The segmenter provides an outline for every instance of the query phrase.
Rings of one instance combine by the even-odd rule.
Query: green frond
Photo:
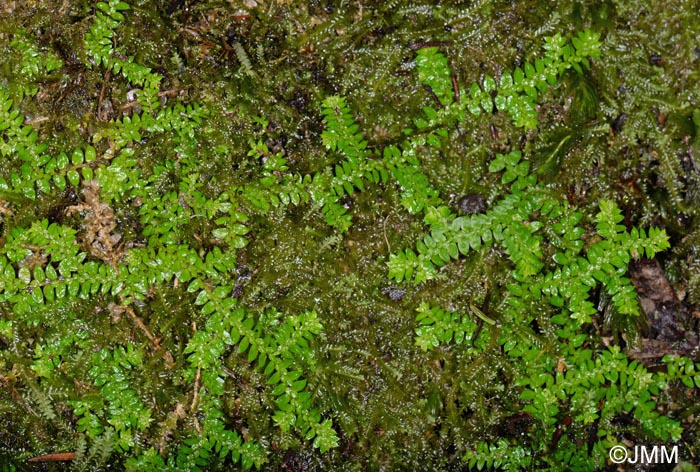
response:
[[[131,8],[127,3],[119,0],[110,0],[107,2],[98,2],[96,6],[94,23],[85,37],[86,50],[88,54],[88,58],[94,61],[95,65],[99,66],[101,64],[108,68],[112,68],[117,64],[121,64],[120,60],[115,57],[114,52],[114,45],[112,39],[115,30],[124,19],[124,15],[120,12]]]
[[[484,336],[474,339],[478,325],[468,317],[457,313],[449,313],[438,307],[430,307],[425,301],[417,309],[416,321],[419,325],[415,330],[415,343],[424,351],[433,349],[443,344],[454,343],[458,345],[464,344],[473,346],[465,349],[467,352],[474,353],[484,349]]]
[[[219,381],[221,357],[229,346],[235,346],[239,355],[243,356],[265,375],[277,408],[272,420],[284,431],[294,428],[307,440],[315,439],[314,446],[326,449],[337,444],[337,437],[332,430],[330,420],[322,421],[320,413],[313,408],[311,395],[307,390],[307,381],[303,378],[302,361],[306,362],[313,357],[309,342],[322,332],[323,327],[314,311],[286,317],[273,331],[242,308],[235,308],[235,299],[228,298],[230,287],[220,287],[213,291],[200,290],[195,303],[202,306],[202,312],[209,316],[205,331],[197,331],[185,350],[192,368],[210,370],[212,382],[204,382],[211,394],[223,395],[222,385]],[[194,373],[190,371],[190,378],[194,378]]]
[[[14,33],[10,46],[20,56],[17,69],[14,73],[17,80],[13,87],[13,95],[19,102],[25,97],[30,97],[34,96],[38,93],[39,88],[36,84],[52,75],[52,72],[62,69],[63,63],[56,55],[49,51],[45,52],[39,49],[33,36],[25,31],[19,31]]]
[[[429,86],[442,105],[449,105],[455,100],[451,78],[451,71],[449,67],[447,57],[440,53],[437,47],[420,48],[416,53],[416,66],[418,73],[418,80],[425,85]]]
[[[498,242],[514,265],[512,276],[516,282],[530,286],[527,290],[514,290],[526,299],[539,298],[544,294],[552,305],[560,307],[566,303],[572,317],[582,324],[590,322],[596,310],[588,298],[590,290],[601,282],[611,295],[620,314],[636,315],[639,311],[636,295],[628,279],[622,277],[631,258],[653,255],[669,247],[667,235],[661,230],[650,228],[648,237],[643,230],[633,229],[629,232],[619,223],[623,217],[618,207],[611,201],[601,201],[596,223],[598,233],[606,239],[594,244],[586,251],[586,257],[576,256],[584,246],[580,238],[584,232],[577,225],[583,215],[576,213],[572,214],[554,200],[544,187],[535,183],[526,161],[522,161],[520,152],[516,151],[506,155],[498,155],[489,165],[490,172],[503,172],[501,183],[511,185],[511,193],[484,214],[454,217],[445,209],[445,216],[435,211],[427,213],[426,220],[432,231],[416,243],[416,251],[409,249],[389,256],[389,278],[399,281],[413,279],[416,284],[435,277],[436,269],[463,255]],[[543,226],[552,227],[554,232],[550,237],[554,245],[563,248],[565,252],[555,253],[552,260],[559,266],[552,271],[542,272],[545,268],[542,247],[545,241],[539,231]],[[531,220],[535,210],[540,212],[542,220]],[[565,242],[556,233],[566,234]]]
[[[114,350],[104,349],[95,354],[89,376],[95,386],[99,388],[102,396],[99,400],[83,401],[71,401],[74,411],[78,418],[78,430],[85,433],[88,438],[95,440],[100,434],[113,428],[115,436],[115,445],[117,452],[125,452],[137,445],[136,435],[146,429],[152,421],[151,412],[144,404],[128,381],[129,371],[142,365],[144,352],[129,345],[125,348],[119,345]]]
[[[470,467],[479,470],[498,468],[505,471],[517,471],[526,469],[532,465],[532,459],[530,451],[526,448],[522,446],[514,446],[504,439],[500,439],[496,444],[489,444],[485,442],[479,442],[474,450],[468,450],[462,458]]]
[[[356,124],[349,107],[346,102],[344,97],[336,96],[331,96],[324,99],[322,111],[326,128],[321,135],[322,141],[325,146],[332,151],[339,151],[350,160],[361,160],[368,157],[367,144],[359,130],[359,125]]]

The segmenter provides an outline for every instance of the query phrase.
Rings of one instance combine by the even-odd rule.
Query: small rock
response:
[[[392,287],[385,291],[385,293],[389,298],[389,299],[393,301],[397,301],[401,300],[404,296],[407,290],[398,288]]]
[[[613,131],[613,132],[618,133],[622,130],[627,120],[628,116],[628,115],[624,113],[620,113],[616,118],[613,123],[611,127]]]
[[[651,54],[649,58],[649,63],[654,66],[662,66],[665,62],[660,54]]]
[[[470,194],[464,196],[460,198],[457,204],[459,212],[462,214],[469,215],[480,213],[484,213],[486,210],[486,205],[485,200],[483,196],[479,194]]]

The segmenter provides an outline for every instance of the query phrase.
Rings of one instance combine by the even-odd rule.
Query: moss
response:
[[[458,345],[444,345],[425,353],[415,343],[415,309],[423,302],[476,319],[472,305],[501,322],[511,266],[501,248],[484,248],[443,267],[431,282],[399,285],[387,278],[387,257],[415,244],[425,232],[422,213],[409,214],[402,204],[405,193],[392,177],[333,195],[352,218],[347,233],[328,225],[321,200],[274,206],[265,211],[238,197],[238,191],[271,175],[288,192],[290,175],[336,177],[334,166],[348,157],[324,147],[323,102],[330,96],[343,96],[372,157],[392,144],[404,149],[404,128],[413,127],[427,105],[440,112],[445,106],[416,72],[416,49],[437,45],[450,71],[445,94],[452,91],[452,73],[458,84],[484,83],[485,76],[498,77],[539,57],[545,37],[591,29],[602,34],[602,53],[583,74],[569,73],[537,98],[538,127],[525,132],[505,113],[486,110],[478,118],[451,122],[440,146],[416,145],[419,167],[444,204],[454,206],[463,195],[481,194],[490,210],[508,193],[499,176],[486,172],[495,155],[522,148],[542,186],[584,213],[586,245],[595,245],[592,222],[602,200],[617,200],[628,227],[663,226],[676,249],[662,257],[676,285],[688,285],[690,302],[698,303],[698,266],[694,259],[698,219],[697,127],[692,120],[697,106],[698,56],[692,34],[700,29],[695,12],[682,2],[561,2],[555,9],[543,2],[452,4],[392,1],[370,6],[349,2],[274,2],[237,10],[222,2],[134,1],[112,39],[120,51],[163,77],[158,89],[163,106],[200,104],[207,114],[189,136],[185,126],[163,132],[146,132],[124,145],[134,156],[111,154],[115,127],[107,120],[140,113],[127,94],[137,86],[117,71],[88,65],[83,37],[95,18],[91,2],[17,2],[15,15],[0,26],[0,80],[13,94],[13,108],[32,121],[50,156],[95,146],[97,161],[67,164],[61,175],[87,168],[138,172],[110,189],[103,175],[101,199],[110,204],[122,253],[134,255],[134,261],[118,260],[127,292],[119,296],[98,273],[84,272],[97,283],[97,293],[17,312],[15,299],[2,299],[0,325],[1,422],[0,459],[28,471],[27,458],[44,453],[76,450],[75,470],[88,470],[108,461],[122,467],[130,455],[146,462],[156,451],[173,457],[216,410],[224,413],[222,427],[239,435],[250,462],[264,456],[269,470],[466,469],[464,457],[481,440],[497,446],[500,439],[542,450],[537,467],[555,460],[556,452],[586,441],[586,430],[576,422],[556,448],[550,448],[554,427],[528,421],[518,378],[558,369],[555,330],[570,328],[552,323],[553,309],[531,314],[521,329],[481,327],[485,348],[477,356]],[[309,358],[297,359],[316,409],[333,422],[339,445],[322,454],[301,428],[282,430],[272,418],[277,398],[266,374],[232,345],[212,361],[221,378],[224,394],[208,396],[204,381],[185,351],[197,332],[218,336],[197,298],[218,286],[226,286],[262,333],[272,333],[289,317],[315,308],[325,329],[309,343]],[[114,368],[128,372],[128,385],[152,419],[130,446],[109,430],[109,396],[84,365],[112,366],[111,361],[94,361],[91,354],[134,344],[143,354],[142,362]],[[82,183],[61,189],[54,184],[34,199],[2,189],[2,248],[12,244],[10,232],[44,219],[84,234],[91,224],[85,209],[66,216],[66,208],[86,204]],[[61,69],[36,77],[37,95],[19,99],[21,55],[9,44],[22,30],[42,54],[52,53],[64,63]],[[203,287],[188,293],[189,282],[174,276],[155,281],[164,268],[148,269],[144,245],[164,249],[187,243]],[[680,440],[683,459],[697,455],[697,430],[689,424],[693,391],[671,379],[667,388],[653,398],[687,429]],[[616,318],[613,327],[598,313],[599,325],[580,328],[587,337],[583,346],[604,357],[603,338],[634,339],[640,321]],[[499,338],[507,335],[540,346],[545,354],[524,368],[503,354]],[[105,434],[81,429],[74,401],[97,402],[107,397],[107,408],[94,407]],[[252,140],[287,159],[288,171],[265,171],[266,156],[249,155]],[[609,418],[612,438],[647,438],[639,423],[626,427],[623,414]],[[147,208],[154,208],[151,221],[177,224],[158,238],[145,232]],[[206,258],[218,248],[235,260],[223,271],[210,267]],[[8,181],[23,163],[14,154],[0,163],[0,174]],[[78,325],[87,335],[89,346],[56,343],[74,333]],[[90,260],[110,266],[88,250],[89,239],[80,236],[75,245]],[[14,260],[14,266],[41,265],[42,251],[33,251],[36,261]],[[130,305],[157,345],[134,318],[114,306]],[[555,418],[561,425],[571,405],[566,400]],[[31,368],[54,364],[48,378]],[[605,297],[592,291],[590,301],[604,307]],[[239,459],[231,455],[216,466],[226,468]],[[221,398],[221,405],[204,405],[205,398]],[[128,266],[145,279],[127,278]],[[226,227],[239,231],[217,238]]]

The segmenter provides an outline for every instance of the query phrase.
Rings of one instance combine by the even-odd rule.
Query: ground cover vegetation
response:
[[[613,445],[678,445],[682,462],[694,463],[700,451],[696,418],[700,379],[697,328],[700,275],[698,233],[700,122],[697,81],[700,70],[699,20],[689,6],[634,2],[563,2],[554,9],[536,3],[332,2],[248,2],[239,6],[211,1],[168,0],[159,2],[110,0],[101,2],[11,2],[0,8],[0,383],[0,464],[9,470],[102,470],[296,470],[597,470],[609,468],[608,451]]]

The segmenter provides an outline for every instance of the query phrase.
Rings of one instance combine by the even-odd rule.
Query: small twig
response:
[[[229,368],[224,365],[221,365],[222,370],[230,377],[235,380],[237,377],[235,372]]]
[[[70,461],[74,460],[76,456],[76,452],[68,452],[66,453],[59,453],[45,454],[31,458],[26,462],[49,462],[66,461]]]
[[[40,116],[42,117],[37,117],[30,120],[25,121],[24,124],[27,125],[32,126],[49,120],[50,118],[46,116]]]
[[[201,377],[201,368],[198,368],[196,373],[194,389],[193,398],[192,402],[190,406],[190,411],[193,415],[193,419],[195,428],[201,435],[202,430],[201,426],[196,415],[194,414],[198,405],[199,399],[199,393]]]
[[[192,402],[190,406],[190,413],[194,413],[198,405],[199,397],[199,384],[201,380],[201,369],[202,368],[198,367],[195,378],[194,390]]]
[[[199,384],[201,380],[201,367],[198,367],[196,372],[194,386],[193,398],[190,407],[190,413],[195,413],[199,399]],[[192,326],[193,335],[196,334],[197,328],[195,323],[193,320]],[[195,424],[199,432],[199,425],[195,416]]]
[[[388,248],[388,252],[391,253],[391,247],[389,242],[388,239],[386,231],[386,227],[389,216],[390,215],[387,215],[383,223],[383,234],[386,244]]]
[[[124,309],[129,315],[137,326],[143,331],[147,338],[151,341],[154,346],[156,350],[160,349],[160,344],[158,339],[153,336],[153,335],[143,321],[136,314],[133,309],[129,306],[125,306]]]
[[[159,92],[157,95],[159,97],[172,95],[176,95],[182,91],[182,89],[178,88],[175,88],[171,89]]]
[[[452,84],[456,102],[458,104],[460,104],[460,93],[455,71],[453,66],[452,68],[452,72],[451,76]]]
[[[141,104],[138,100],[134,100],[134,101],[128,103],[119,108],[122,111],[126,111],[137,106],[140,106]]]
[[[37,245],[25,244],[24,243],[20,245],[22,248],[29,249],[33,251],[41,251],[45,248]]]

